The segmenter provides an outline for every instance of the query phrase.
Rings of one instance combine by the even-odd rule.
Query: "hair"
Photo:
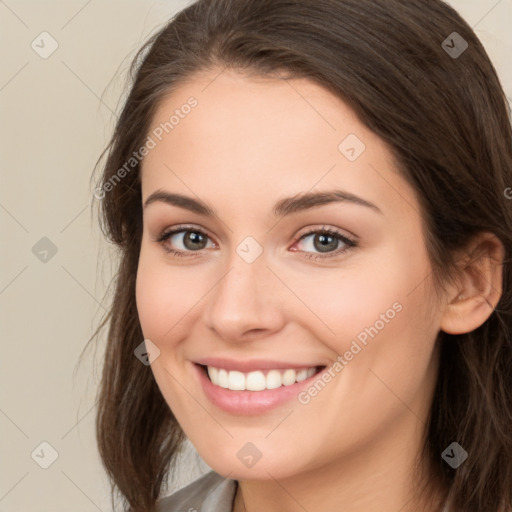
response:
[[[276,78],[306,78],[327,89],[353,109],[362,123],[386,142],[396,160],[399,174],[415,189],[420,205],[426,246],[437,290],[458,274],[455,256],[479,232],[492,232],[505,247],[502,294],[490,317],[478,328],[466,334],[450,335],[440,331],[436,341],[440,346],[439,371],[421,457],[428,462],[432,472],[424,478],[437,480],[450,501],[451,511],[480,512],[512,509],[512,266],[512,209],[505,192],[512,183],[512,133],[509,107],[494,66],[471,27],[450,6],[440,0],[200,0],[187,6],[150,37],[134,58],[130,68],[130,87],[112,136],[95,167],[106,158],[98,186],[107,191],[99,204],[101,228],[108,241],[118,247],[119,267],[112,281],[115,291],[111,306],[91,340],[108,324],[108,331],[96,421],[99,452],[112,486],[112,504],[116,492],[129,512],[152,511],[176,465],[176,459],[185,435],[163,397],[148,366],[141,364],[133,350],[144,340],[136,307],[135,286],[142,233],[142,207],[139,162],[111,188],[106,187],[147,137],[154,114],[166,96],[200,72],[229,68],[252,76]],[[443,461],[440,454],[455,440],[470,454],[456,471]],[[442,43],[455,31],[468,43],[468,48],[457,58],[445,51]]]

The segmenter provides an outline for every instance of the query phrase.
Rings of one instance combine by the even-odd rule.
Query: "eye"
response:
[[[179,226],[173,229],[165,231],[160,235],[156,241],[161,244],[166,251],[176,256],[197,256],[194,254],[189,254],[189,252],[197,252],[206,248],[206,243],[209,237],[204,231],[198,228],[193,228],[189,226]],[[184,248],[173,249],[169,246],[168,242],[172,242],[173,247],[176,243]]]
[[[308,259],[324,259],[340,255],[357,246],[357,242],[351,239],[334,229],[323,227],[322,229],[318,229],[311,230],[304,234],[299,238],[298,242],[302,242],[308,239],[311,239],[303,243],[304,248],[300,250],[306,252],[305,257]],[[315,249],[318,253],[307,252]]]
[[[338,231],[324,226],[320,230],[319,228],[313,229],[303,234],[298,239],[295,245],[299,244],[303,241],[304,248],[299,250],[295,249],[290,249],[294,252],[298,252],[305,253],[303,257],[310,259],[324,259],[340,255],[357,246],[357,242],[349,238]],[[177,257],[192,257],[199,256],[200,251],[207,248],[208,234],[200,228],[182,225],[165,231],[155,240],[162,245],[165,251]],[[178,249],[173,248],[178,243]],[[312,250],[317,252],[309,252]],[[309,241],[304,242],[309,238]]]

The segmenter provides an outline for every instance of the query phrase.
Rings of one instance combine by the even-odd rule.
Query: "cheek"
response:
[[[173,304],[173,296],[170,292],[171,289],[166,282],[165,277],[160,273],[156,267],[149,268],[142,264],[138,269],[136,288],[136,298],[138,311],[142,326],[156,326],[159,322],[163,322],[166,317],[163,312],[167,309],[169,316],[166,318],[170,321],[173,318],[169,317],[174,314],[175,309],[169,309]]]
[[[200,290],[201,282],[179,268],[172,268],[165,264],[164,256],[153,250],[147,250],[143,247],[141,252],[137,274],[135,294],[138,314],[144,338],[152,341],[160,349],[160,357],[156,358],[150,367],[159,388],[169,407],[187,426],[187,430],[192,429],[194,424],[204,424],[204,418],[189,394],[183,392],[180,382],[185,382],[188,377],[184,372],[181,340],[185,340],[189,335],[191,314],[193,307],[205,292]]]
[[[206,293],[208,289],[207,283],[200,277],[198,272],[194,272],[191,267],[173,267],[166,265],[164,253],[156,250],[147,250],[143,248],[140,256],[136,284],[136,301],[139,318],[143,332],[146,338],[162,341],[179,338],[179,333],[183,328],[194,308]]]
[[[424,271],[419,264],[409,268],[403,260],[382,255],[374,261],[362,261],[339,270],[327,269],[322,273],[317,272],[314,277],[306,276],[300,278],[289,275],[289,279],[293,279],[295,293],[314,315],[319,329],[317,333],[320,339],[331,340],[341,348],[345,346],[343,341],[350,341],[375,324],[379,331],[394,322],[413,297],[410,292],[421,281]],[[304,321],[312,325],[313,314],[304,315]],[[382,260],[388,261],[387,267],[382,264]]]
[[[136,302],[139,319],[144,337],[153,340],[159,339],[164,331],[164,318],[161,313],[166,305],[164,301],[168,300],[165,293],[165,280],[162,284],[162,276],[157,266],[149,264],[142,250],[137,272],[136,287]]]
[[[324,274],[317,273],[314,279],[309,277],[296,282],[295,292],[316,316],[305,315],[301,327],[311,330],[315,317],[315,335],[333,350],[333,362],[338,355],[343,356],[347,363],[343,368],[345,383],[350,382],[349,388],[368,389],[374,385],[382,387],[377,378],[368,371],[372,369],[399,389],[412,384],[427,372],[438,328],[438,319],[432,314],[428,298],[431,292],[430,265],[420,239],[412,255],[409,248],[398,243],[389,245],[368,258],[356,260],[340,272],[333,272],[328,268]]]

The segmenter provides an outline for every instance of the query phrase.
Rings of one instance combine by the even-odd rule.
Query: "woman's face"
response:
[[[308,80],[251,79],[232,71],[216,72],[196,76],[166,98],[153,119],[142,168],[143,232],[136,291],[138,313],[148,348],[159,348],[151,368],[164,398],[186,434],[208,465],[218,472],[239,479],[283,478],[370,455],[396,460],[419,440],[430,408],[438,361],[435,346],[442,309],[435,299],[417,199],[411,187],[398,174],[390,152],[384,142],[362,125],[344,102]],[[212,384],[199,364],[215,367]],[[196,206],[199,201],[215,213],[209,214]],[[159,242],[160,237],[173,229],[179,231]],[[169,194],[185,196],[180,202]]]

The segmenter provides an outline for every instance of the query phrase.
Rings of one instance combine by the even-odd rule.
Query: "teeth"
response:
[[[275,389],[284,386],[289,386],[302,381],[314,375],[317,371],[317,367],[312,367],[308,369],[303,369],[297,370],[293,369],[279,370],[274,369],[266,372],[260,371],[253,371],[248,373],[244,373],[237,371],[229,371],[211,366],[207,366],[208,375],[213,384],[231,390],[239,390],[260,391],[266,389]]]

